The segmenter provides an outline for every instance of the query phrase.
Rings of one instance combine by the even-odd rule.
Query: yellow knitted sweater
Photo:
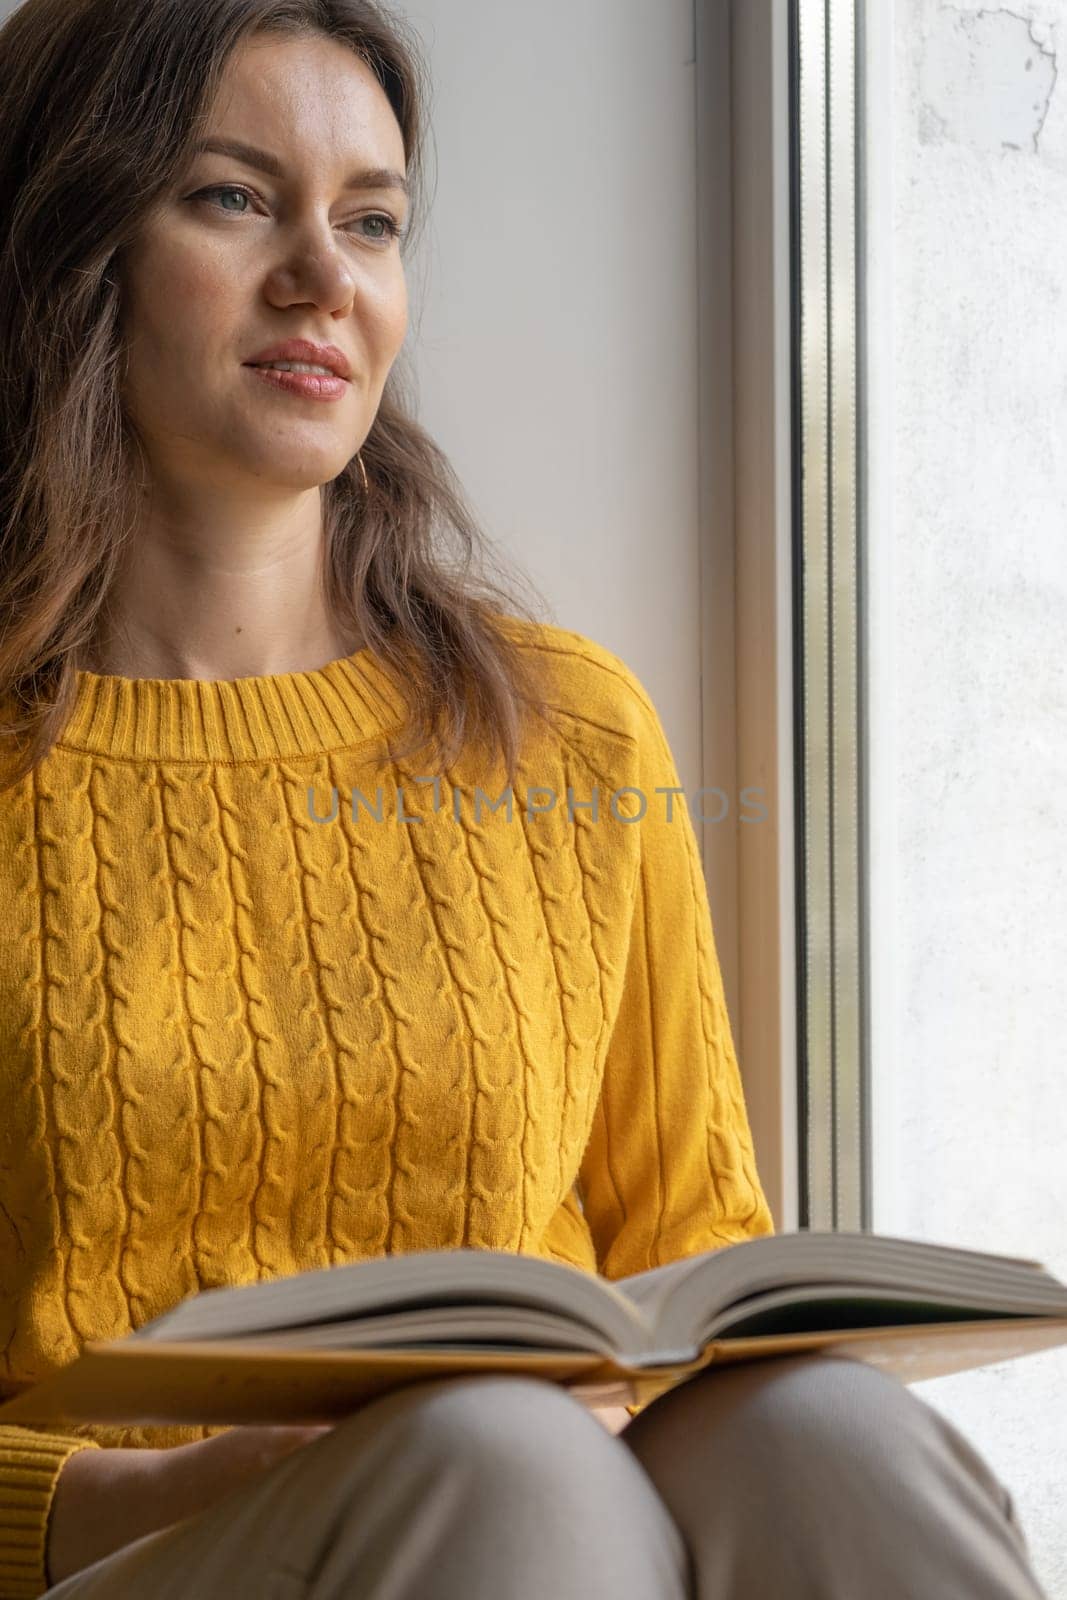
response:
[[[130,679],[83,673],[62,741],[0,807],[0,1399],[73,1360],[87,1340],[116,1340],[194,1293],[392,1253],[461,1246],[529,1253],[614,1279],[775,1229],[757,1172],[692,823],[656,710],[634,673],[605,647],[561,627],[509,620],[552,677],[563,729],[527,742],[509,811],[468,758],[441,774],[409,763],[373,766],[407,711],[396,680],[369,649],[312,671],[227,681]],[[65,1432],[0,1425],[0,1600],[43,1593],[46,1522],[59,1469],[78,1447],[178,1445],[221,1429],[77,1425]]]

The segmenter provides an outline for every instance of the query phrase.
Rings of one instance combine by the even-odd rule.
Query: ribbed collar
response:
[[[361,743],[402,724],[408,709],[391,673],[368,647],[314,670],[230,680],[128,678],[77,670],[77,698],[58,745],[110,757],[157,760],[234,761],[298,757]]]

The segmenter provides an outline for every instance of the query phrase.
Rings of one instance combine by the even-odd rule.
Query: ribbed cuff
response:
[[[49,1587],[45,1563],[47,1527],[56,1484],[65,1462],[81,1448],[102,1448],[96,1441],[14,1427],[0,1429],[0,1597],[4,1600],[37,1600]]]

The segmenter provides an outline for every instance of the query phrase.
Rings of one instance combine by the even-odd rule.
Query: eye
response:
[[[386,228],[385,240],[402,237],[404,229],[391,215],[383,213],[373,213],[356,221],[361,222],[373,222],[378,221],[385,224]]]
[[[402,238],[405,230],[402,224],[388,213],[373,213],[357,219],[351,224],[346,224],[346,230],[364,223],[377,222],[384,224],[385,232],[376,236],[367,235],[369,242],[388,243],[395,239]],[[231,185],[214,185],[197,192],[191,199],[207,201],[221,195],[237,195],[248,202],[253,198],[250,192],[241,186]],[[234,211],[230,209],[229,214],[243,216],[248,214],[247,210]]]
[[[216,195],[227,194],[236,194],[247,200],[251,198],[250,194],[245,190],[236,186],[226,185],[217,185],[200,191],[191,198],[195,200],[205,200]]]

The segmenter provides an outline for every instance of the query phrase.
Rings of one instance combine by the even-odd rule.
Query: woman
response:
[[[430,536],[451,530],[470,557],[478,533],[445,460],[411,417],[396,376],[408,318],[402,251],[416,216],[424,95],[417,49],[399,22],[364,0],[26,0],[0,32],[0,178],[10,230],[0,267],[3,325],[0,687],[6,760],[0,842],[5,935],[0,971],[0,1375],[7,1390],[48,1376],[92,1339],[119,1338],[194,1292],[392,1252],[462,1246],[522,1250],[612,1278],[774,1230],[756,1168],[692,829],[656,711],[627,665],[591,640],[508,610],[506,592],[447,569]],[[96,1600],[232,1596],[731,1596],[1037,1596],[1008,1494],[958,1432],[891,1378],[856,1362],[811,1356],[692,1379],[621,1425],[547,1382],[496,1375],[437,1381],[386,1394],[331,1428],[0,1427],[0,1595]],[[474,809],[506,779],[519,812]]]

